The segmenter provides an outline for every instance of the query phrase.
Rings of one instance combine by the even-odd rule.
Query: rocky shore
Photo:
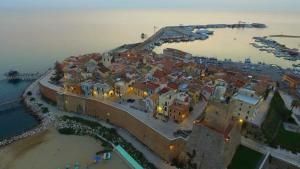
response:
[[[45,107],[41,107],[41,104],[36,101],[35,100],[33,96],[28,94],[28,92],[33,91],[31,90],[35,88],[39,85],[38,84],[39,79],[38,79],[30,85],[29,86],[24,92],[22,96],[23,103],[24,103],[29,110],[30,114],[36,118],[39,122],[39,124],[37,126],[30,130],[26,131],[23,133],[19,135],[11,137],[12,138],[5,139],[0,142],[0,147],[2,147],[12,143],[18,140],[35,135],[42,132],[46,130],[52,125],[54,120],[54,116],[49,112],[45,113],[44,108],[45,110]]]

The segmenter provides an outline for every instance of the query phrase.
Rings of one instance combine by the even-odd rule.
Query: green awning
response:
[[[127,150],[125,150],[119,145],[115,147],[115,148],[119,154],[121,154],[128,162],[134,169],[143,169],[143,167],[132,157],[125,151]]]

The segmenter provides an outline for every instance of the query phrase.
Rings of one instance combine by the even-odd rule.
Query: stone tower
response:
[[[191,135],[189,137],[186,147],[185,158],[186,168],[203,169],[225,169],[230,163],[233,157],[236,150],[240,143],[240,136],[241,123],[236,119],[232,118],[232,115],[228,111],[228,106],[220,103],[213,103],[208,106],[206,110],[203,118],[195,122]]]

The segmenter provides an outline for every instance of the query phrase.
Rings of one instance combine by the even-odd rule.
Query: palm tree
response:
[[[292,112],[295,107],[297,108],[300,107],[300,100],[298,100],[294,99],[291,104],[291,110]]]

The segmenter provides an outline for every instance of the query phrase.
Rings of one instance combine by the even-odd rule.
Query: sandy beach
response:
[[[55,129],[51,128],[46,131],[31,137],[25,138],[7,146],[0,149],[0,169],[55,169],[59,168],[63,169],[68,163],[72,167],[76,161],[80,163],[80,168],[85,168],[89,164],[93,163],[93,158],[96,152],[102,149],[101,142],[94,139],[90,137],[84,136],[62,135],[58,133]],[[89,169],[131,169],[114,151],[112,154],[112,159],[107,161],[102,161],[98,164],[90,165]]]

